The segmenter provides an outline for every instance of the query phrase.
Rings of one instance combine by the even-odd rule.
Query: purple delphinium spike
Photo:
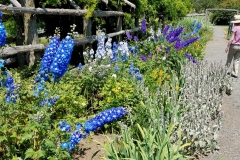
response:
[[[132,39],[131,33],[130,32],[126,32],[127,39],[130,40]]]
[[[141,29],[142,33],[146,33],[147,28],[146,23],[146,19],[143,19],[141,23]]]
[[[146,57],[143,55],[140,56],[140,57],[143,61],[147,61],[147,57]]]
[[[194,59],[194,57],[187,53],[184,54],[186,58],[187,58],[194,63],[198,62]]]
[[[162,30],[162,34],[165,35],[166,35],[166,34],[170,27],[170,25],[168,25]]]
[[[166,49],[166,53],[169,53],[170,51],[170,47],[167,47]]]
[[[138,41],[138,37],[137,36],[133,36],[135,37],[133,38],[135,42]]]
[[[198,40],[200,38],[196,37],[192,37],[194,38],[191,38],[181,43],[181,48],[188,46],[192,43]]]

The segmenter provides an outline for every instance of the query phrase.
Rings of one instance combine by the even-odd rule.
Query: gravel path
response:
[[[220,150],[209,154],[208,156],[200,158],[200,160],[240,160],[240,74],[238,79],[234,78],[233,83],[233,91],[231,96],[225,95],[223,99],[223,104],[222,108],[223,114],[222,123],[222,127],[219,133],[218,145],[220,146]],[[209,63],[216,62],[222,63],[224,65],[226,61],[227,55],[225,52],[225,49],[227,45],[227,41],[224,35],[223,29],[228,26],[214,26],[214,30],[213,39],[209,41],[206,47],[205,54],[206,54],[205,58]]]

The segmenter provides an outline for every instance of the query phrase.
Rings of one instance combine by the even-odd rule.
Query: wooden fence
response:
[[[30,16],[35,15],[41,14],[46,15],[60,15],[79,16],[83,17],[83,26],[84,38],[75,39],[75,46],[90,44],[97,41],[97,36],[92,34],[91,29],[92,31],[92,22],[91,18],[85,20],[84,16],[89,12],[85,9],[81,9],[73,0],[68,0],[75,9],[64,9],[42,8],[35,8],[34,5],[29,2],[23,6],[16,0],[10,0],[10,1],[14,7],[10,6],[0,5],[0,10],[4,13],[11,13],[11,14],[23,16],[24,20],[27,20],[33,28],[31,30],[25,29],[30,26],[25,26],[26,21],[20,24],[24,25],[24,30],[26,45],[20,45],[12,47],[4,47],[0,52],[0,58],[8,58],[7,61],[9,64],[18,61],[18,65],[23,68],[24,58],[22,53],[29,53],[29,61],[28,65],[33,65],[35,61],[35,57],[34,52],[41,51],[45,50],[47,45],[40,44],[36,43],[36,38],[38,39],[39,36],[37,32],[36,24],[36,16]],[[107,5],[109,0],[100,0],[105,3],[109,11],[95,11],[92,13],[92,17],[106,17],[117,16],[117,23],[116,32],[112,33],[107,33],[107,37],[113,37],[118,36],[117,40],[120,41],[122,40],[122,34],[129,32],[136,32],[140,30],[138,26],[135,28],[127,30],[122,30],[122,24],[124,12],[122,12],[122,7],[120,6],[118,7],[118,11],[114,11]],[[137,7],[132,3],[127,0],[121,0],[127,5],[133,8]],[[23,34],[20,32],[16,38],[23,39]],[[138,22],[138,19],[134,20]],[[30,0],[28,1],[34,1]]]

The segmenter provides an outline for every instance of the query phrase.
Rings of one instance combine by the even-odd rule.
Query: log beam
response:
[[[32,14],[36,14],[55,15],[63,15],[80,16],[84,16],[89,11],[86,9],[81,10],[71,9],[60,9],[42,8],[24,7],[10,7],[2,5],[0,5],[0,11],[8,13],[17,14],[28,13]],[[123,16],[124,14],[124,12],[114,11],[94,11],[92,15],[92,17],[101,17],[118,16]]]
[[[136,7],[136,5],[132,3],[127,0],[123,0],[126,4],[135,9]]]
[[[22,7],[20,3],[16,0],[8,0],[16,7]]]
[[[0,58],[4,58],[10,56],[15,55],[19,53],[23,53],[31,51],[40,51],[45,50],[48,44],[45,45],[41,44],[37,44],[33,45],[21,46],[10,47],[2,48],[4,49],[0,50]],[[75,44],[76,46],[81,45],[87,44],[88,43],[92,43],[98,40],[96,35],[92,35],[94,36],[91,36],[83,38],[75,39]],[[107,34],[105,38],[109,38],[114,37],[119,35],[124,34],[127,32],[134,32],[142,30],[140,29],[142,28],[138,27],[130,30],[124,30],[112,33]]]

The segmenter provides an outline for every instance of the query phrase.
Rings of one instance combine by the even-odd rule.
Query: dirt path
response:
[[[207,156],[200,159],[201,160],[240,160],[240,78],[233,78],[233,91],[231,96],[226,95],[224,96],[222,109],[223,113],[222,123],[222,127],[219,133],[218,143],[220,147],[220,150],[213,153],[211,153]],[[205,60],[209,62],[219,62],[224,65],[226,61],[227,55],[225,52],[225,49],[227,45],[227,41],[224,35],[223,29],[228,26],[214,26],[214,32],[213,39],[207,43],[205,52],[206,54]]]

